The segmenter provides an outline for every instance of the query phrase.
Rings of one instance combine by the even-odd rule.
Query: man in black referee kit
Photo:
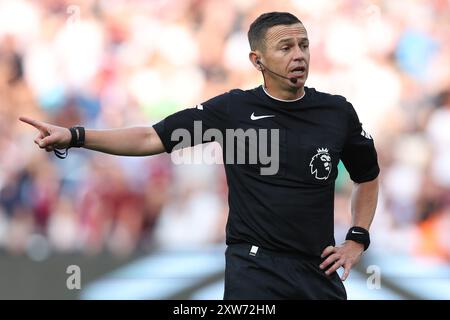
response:
[[[86,130],[82,127],[65,128],[23,117],[21,120],[38,128],[39,134],[35,140],[39,147],[54,152],[60,157],[67,155],[67,148],[80,147],[116,155],[141,156],[170,152],[177,147],[212,141],[205,133],[212,130],[226,137],[221,141],[229,190],[229,213],[226,231],[226,262],[224,299],[346,299],[346,292],[342,283],[369,245],[369,230],[377,204],[379,170],[376,152],[372,138],[364,132],[354,108],[344,97],[320,92],[304,86],[308,75],[310,56],[307,32],[300,20],[290,13],[273,12],[260,15],[251,25],[248,34],[251,50],[249,57],[254,67],[262,73],[265,85],[249,90],[232,90],[200,104],[173,114],[151,127],[134,127],[106,130]],[[334,187],[339,159],[344,164],[354,182],[351,203],[352,225],[343,244],[336,246],[334,238]],[[274,160],[270,165],[260,157],[255,161],[249,161],[253,153],[251,134],[240,136],[235,132],[252,132],[258,132],[257,152],[267,149]],[[177,129],[194,135],[201,124],[201,139],[192,139],[187,143],[180,143],[180,135],[174,135]],[[341,279],[336,271],[340,266],[345,268]],[[240,143],[229,145],[236,136]],[[246,161],[235,161],[243,154]]]

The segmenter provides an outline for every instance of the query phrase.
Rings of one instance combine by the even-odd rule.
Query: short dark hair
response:
[[[302,23],[297,17],[290,13],[286,12],[269,12],[261,15],[251,24],[248,33],[248,39],[250,44],[251,50],[262,49],[264,48],[264,40],[267,30],[272,27],[278,25],[290,25],[298,23]]]

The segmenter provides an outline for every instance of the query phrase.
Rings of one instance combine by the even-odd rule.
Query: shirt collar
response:
[[[264,91],[266,95],[275,100],[283,102],[295,102],[300,100],[305,96],[306,90],[304,90],[304,92],[302,96],[298,98],[291,100],[280,99],[272,96],[267,92],[264,86],[265,85],[262,85],[263,91]]]

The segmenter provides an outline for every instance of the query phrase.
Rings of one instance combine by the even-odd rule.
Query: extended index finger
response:
[[[19,121],[20,119],[21,121],[31,125],[35,127],[36,129],[40,130],[44,130],[45,128],[42,122],[26,117],[19,117]]]

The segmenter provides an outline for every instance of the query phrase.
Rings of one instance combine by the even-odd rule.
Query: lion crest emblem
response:
[[[312,158],[310,164],[311,172],[315,177],[316,179],[321,180],[325,180],[329,177],[332,170],[332,160],[327,148],[319,148],[316,153]]]

